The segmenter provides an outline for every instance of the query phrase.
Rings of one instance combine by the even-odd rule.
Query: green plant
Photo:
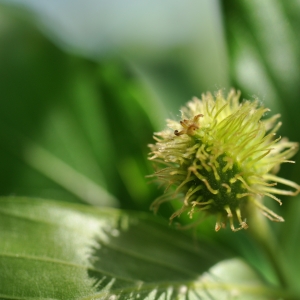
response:
[[[201,16],[191,23],[196,34],[190,39],[184,36],[184,44],[176,44],[176,39],[162,45],[127,44],[124,48],[113,39],[111,45],[121,46],[102,53],[87,43],[80,49],[72,48],[67,42],[83,33],[87,35],[86,26],[74,34],[64,30],[78,21],[76,17],[69,22],[52,22],[52,9],[39,16],[39,9],[26,14],[3,7],[11,1],[1,1],[0,14],[0,106],[0,155],[0,299],[236,299],[300,299],[299,279],[299,196],[286,198],[297,193],[300,180],[299,159],[295,158],[296,164],[282,164],[280,171],[276,167],[294,154],[296,143],[276,140],[282,135],[299,142],[299,68],[300,46],[298,39],[300,10],[293,1],[223,1],[221,8],[213,1],[196,9],[190,0],[184,4]],[[239,101],[234,93],[230,106],[218,93],[216,103],[211,95],[206,95],[208,110],[196,100],[177,117],[178,108],[194,95],[201,95],[202,91],[224,89],[224,98],[231,85],[243,92]],[[169,201],[175,195],[172,187],[165,193],[150,181],[158,178],[179,185],[177,196],[186,194],[184,207],[181,198]],[[184,35],[185,22],[174,15],[176,34]],[[152,135],[165,127],[165,118],[170,118],[171,131],[156,134],[158,141],[154,145]],[[199,141],[209,144],[211,136],[214,142],[196,158]],[[53,38],[51,24],[62,34],[67,32],[68,40]],[[154,28],[162,28],[169,19],[157,17]],[[99,26],[95,39],[99,36],[107,38],[106,26]],[[221,193],[228,205],[213,206]],[[155,199],[159,199],[151,207],[158,211],[156,217],[148,210]],[[203,207],[209,213],[205,219],[197,209]],[[152,161],[148,159],[148,144],[152,144]],[[33,7],[34,1],[24,1],[22,7]],[[276,126],[278,112],[285,126]],[[219,186],[218,176],[230,181]],[[242,124],[239,134],[243,141],[233,132]],[[120,20],[115,18],[111,24],[117,28]],[[260,154],[249,153],[259,145]],[[260,211],[272,219],[285,222],[270,222]],[[147,179],[155,164],[156,174]],[[42,10],[43,2],[38,1],[36,6]],[[205,189],[205,198],[197,194]],[[169,225],[168,220],[173,213],[173,223]],[[63,16],[64,9],[58,9],[59,16]],[[219,130],[210,132],[211,124]],[[238,157],[243,152],[245,163]],[[200,160],[205,174],[200,173]],[[180,163],[188,148],[189,154]],[[269,107],[272,112],[268,113],[263,107]],[[278,205],[277,194],[283,206]],[[271,135],[278,131],[275,140]],[[153,15],[147,11],[144,17]]]
[[[275,138],[276,132],[282,124],[276,122],[278,115],[262,120],[261,119],[269,110],[263,107],[257,107],[259,101],[238,103],[240,94],[232,90],[227,97],[223,96],[221,91],[217,92],[214,98],[210,92],[202,96],[201,100],[195,98],[181,110],[182,115],[180,123],[169,119],[168,124],[169,129],[155,134],[156,144],[150,145],[151,151],[151,158],[157,165],[155,176],[167,186],[165,194],[154,202],[152,206],[156,211],[161,203],[173,200],[181,196],[183,201],[182,207],[171,216],[171,220],[187,211],[191,220],[195,211],[206,212],[217,216],[216,231],[226,226],[227,219],[229,219],[231,230],[236,231],[249,228],[247,224],[243,219],[242,209],[245,215],[251,215],[254,205],[261,210],[264,215],[273,221],[284,222],[283,218],[276,214],[261,203],[261,198],[265,196],[273,199],[281,205],[282,203],[274,194],[295,196],[299,193],[300,187],[295,183],[276,176],[281,164],[285,162],[294,162],[287,160],[294,155],[298,148],[297,143],[290,142],[286,139]],[[288,187],[294,188],[296,192],[274,188],[279,183],[284,184]],[[238,221],[240,227],[234,228],[234,218]],[[172,193],[168,190],[175,184],[176,188]]]

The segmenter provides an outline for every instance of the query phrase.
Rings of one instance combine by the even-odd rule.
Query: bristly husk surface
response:
[[[251,202],[256,205],[249,206],[258,208],[266,217],[273,221],[280,222],[284,221],[282,217],[266,207],[263,203],[263,197],[269,197],[281,204],[281,200],[275,195],[296,195],[299,191],[299,185],[293,182],[275,175],[278,171],[281,164],[287,162],[294,162],[289,160],[296,152],[298,148],[298,144],[275,136],[282,123],[277,121],[280,115],[275,115],[269,118],[265,116],[269,109],[260,106],[258,101],[239,101],[240,93],[231,90],[226,99],[223,95],[222,91],[218,91],[214,97],[211,93],[203,94],[201,100],[195,98],[181,109],[181,121],[167,120],[168,129],[154,134],[155,144],[148,145],[151,150],[149,159],[153,161],[157,170],[153,176],[166,185],[165,193],[152,204],[152,209],[156,211],[162,203],[176,199],[182,199],[182,207],[171,216],[171,220],[183,213],[187,213],[192,219],[195,212],[204,212],[208,214],[216,215],[215,231],[225,226],[228,218],[232,231],[249,228],[246,222],[247,214],[247,203]],[[287,189],[280,189],[275,186],[279,183],[285,185]],[[239,224],[236,228],[235,222]]]

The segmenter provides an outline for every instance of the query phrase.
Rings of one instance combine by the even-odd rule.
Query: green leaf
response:
[[[112,209],[98,209],[81,205],[27,198],[8,198],[2,197],[0,201],[0,299],[176,299],[231,299],[270,299],[270,295],[280,295],[281,292],[266,286],[252,269],[244,262],[239,259],[220,260],[226,258],[224,250],[220,247],[216,248],[203,242],[196,242],[181,231],[172,229],[157,217],[141,213],[133,213]]]

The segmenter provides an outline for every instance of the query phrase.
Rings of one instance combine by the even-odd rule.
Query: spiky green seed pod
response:
[[[258,101],[249,101],[239,102],[240,93],[232,90],[225,99],[220,90],[214,98],[210,93],[203,95],[201,100],[195,98],[191,101],[181,110],[182,118],[180,122],[172,120],[167,121],[169,129],[155,134],[156,143],[149,146],[151,150],[150,159],[155,163],[157,170],[154,175],[159,181],[166,183],[167,187],[165,193],[153,203],[152,208],[156,211],[161,203],[176,199],[182,199],[182,207],[171,216],[171,220],[184,212],[188,213],[191,219],[195,211],[203,211],[217,216],[216,231],[225,226],[229,218],[231,230],[235,231],[246,228],[247,204],[251,201],[267,217],[272,221],[283,222],[283,218],[279,216],[262,204],[264,196],[272,198],[281,205],[281,201],[274,195],[296,195],[299,191],[299,185],[291,181],[275,176],[280,164],[285,162],[297,152],[298,144],[276,136],[276,132],[282,124],[276,120],[281,116],[277,115],[267,119],[261,119],[269,110],[258,105]],[[292,191],[275,188],[278,182],[292,189]],[[239,228],[234,226],[235,221],[239,222]],[[172,190],[171,186],[177,187]]]

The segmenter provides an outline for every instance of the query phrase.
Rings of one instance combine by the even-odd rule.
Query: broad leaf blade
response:
[[[183,299],[187,297],[191,299],[227,299],[233,295],[240,299],[270,299],[263,297],[272,295],[276,292],[265,286],[251,268],[240,260],[229,260],[216,263],[225,257],[220,251],[200,242],[196,246],[194,241],[178,230],[174,230],[153,216],[139,213],[126,213],[119,210],[94,208],[72,204],[24,198],[0,198],[0,298],[9,299],[142,299],[176,299]]]

